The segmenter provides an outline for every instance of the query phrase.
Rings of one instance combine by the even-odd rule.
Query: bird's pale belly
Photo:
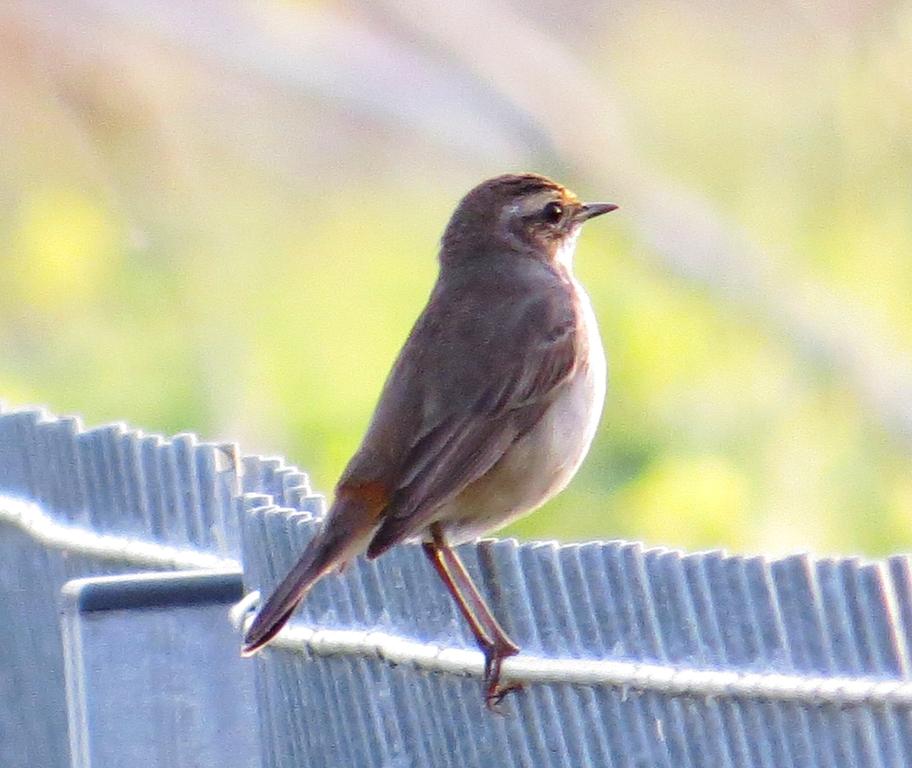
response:
[[[468,541],[505,525],[514,519],[536,508],[562,490],[574,476],[589,449],[601,415],[606,385],[606,364],[597,329],[590,334],[589,358],[532,430],[513,445],[489,472],[467,487],[454,499],[442,508],[435,517],[443,526],[447,541],[453,545]]]

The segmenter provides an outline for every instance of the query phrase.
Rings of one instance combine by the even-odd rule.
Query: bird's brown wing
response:
[[[419,323],[411,340],[426,350],[420,365],[408,369],[397,364],[392,372],[365,444],[392,432],[384,422],[387,401],[391,412],[402,412],[403,405],[419,417],[405,428],[413,430],[407,441],[400,441],[397,469],[389,479],[390,496],[367,552],[370,558],[422,530],[437,509],[491,469],[513,443],[532,428],[552,402],[557,391],[574,371],[580,350],[572,295],[565,284],[557,284],[512,303],[506,296],[501,303],[479,307],[466,306],[464,301],[447,313],[444,299],[437,308],[447,324],[427,328]],[[481,323],[472,311],[486,312],[486,319]]]

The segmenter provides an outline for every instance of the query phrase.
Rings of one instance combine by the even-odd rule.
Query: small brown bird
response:
[[[453,548],[535,509],[566,486],[586,455],[600,418],[606,386],[606,362],[589,298],[572,273],[572,256],[582,223],[618,207],[610,203],[581,203],[571,191],[541,175],[527,174],[498,176],[475,187],[460,202],[443,235],[438,279],[386,382],[364,440],[337,484],[334,501],[317,535],[260,610],[246,634],[242,653],[250,656],[276,635],[306,593],[320,578],[362,553],[373,559],[401,541],[422,541],[425,553],[458,604],[485,656],[486,701],[491,706],[512,687],[500,688],[502,660],[520,651],[496,620]]]

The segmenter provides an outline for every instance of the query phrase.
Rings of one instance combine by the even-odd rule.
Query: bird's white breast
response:
[[[534,457],[531,463],[541,465],[543,476],[552,475],[553,481],[544,491],[544,495],[534,506],[539,505],[564,488],[575,474],[586,455],[593,439],[601,416],[606,390],[606,361],[596,320],[588,296],[580,285],[574,280],[581,316],[580,332],[585,334],[588,353],[567,385],[530,435],[542,456]]]

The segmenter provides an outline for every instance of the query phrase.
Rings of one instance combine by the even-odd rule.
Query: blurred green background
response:
[[[540,2],[320,2],[213,2],[73,0],[64,4],[15,0],[0,7],[0,396],[12,405],[43,403],[54,413],[80,413],[88,426],[119,419],[151,431],[238,440],[244,450],[282,454],[311,473],[315,486],[328,493],[363,432],[386,372],[432,286],[438,238],[458,197],[486,176],[525,169],[554,175],[585,198],[618,201],[623,209],[586,229],[577,254],[577,272],[592,294],[610,361],[611,379],[603,422],[585,468],[562,496],[508,530],[517,536],[571,540],[624,537],[691,549],[721,546],[741,552],[893,552],[912,545],[912,7],[909,3]]]

